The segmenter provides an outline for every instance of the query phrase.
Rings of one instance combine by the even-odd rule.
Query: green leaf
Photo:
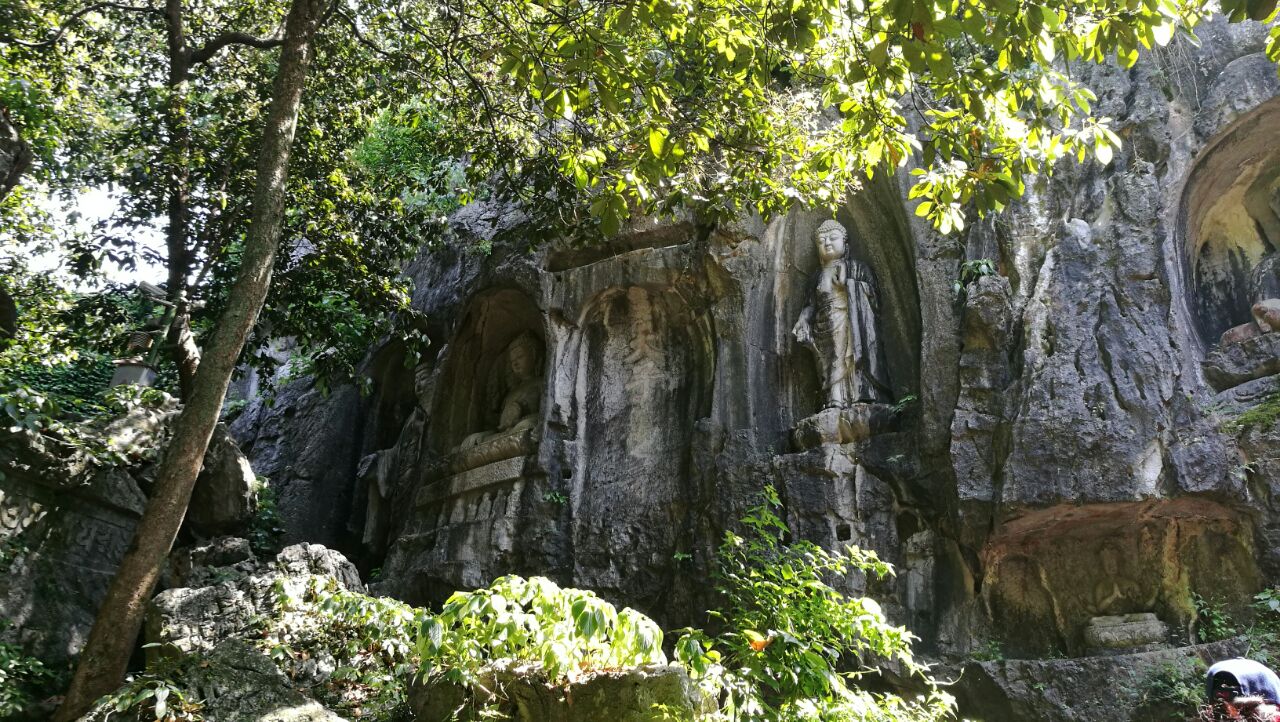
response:
[[[650,130],[648,137],[649,147],[654,157],[661,157],[663,153],[667,138],[669,134],[669,130],[661,127],[656,127]]]

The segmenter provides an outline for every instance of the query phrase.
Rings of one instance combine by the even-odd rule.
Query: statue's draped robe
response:
[[[882,347],[876,323],[878,297],[874,276],[868,267],[856,260],[841,261],[844,295],[820,292],[821,270],[812,285],[814,289],[805,312],[811,319],[811,341],[806,344],[818,358],[828,405],[843,405],[859,402],[889,402],[891,398]]]

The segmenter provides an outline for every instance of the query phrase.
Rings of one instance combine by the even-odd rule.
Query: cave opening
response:
[[[1205,348],[1214,346],[1227,331],[1253,322],[1252,307],[1256,302],[1280,297],[1280,149],[1272,141],[1280,129],[1280,99],[1269,101],[1233,123],[1203,150],[1184,190],[1180,228],[1185,256],[1189,306],[1195,326]]]

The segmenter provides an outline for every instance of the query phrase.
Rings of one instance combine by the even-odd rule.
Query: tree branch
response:
[[[278,32],[270,37],[262,38],[240,32],[223,32],[213,38],[201,47],[193,51],[190,57],[190,65],[196,65],[208,61],[224,48],[230,45],[241,45],[261,49],[268,49],[280,46],[283,42],[283,36]]]
[[[163,12],[158,8],[151,6],[137,6],[108,1],[94,3],[70,15],[59,27],[55,34],[46,40],[33,42],[25,41],[6,35],[0,35],[0,40],[23,47],[37,49],[48,47],[57,43],[75,23],[81,20],[84,16],[96,11],[106,9],[113,9],[132,12],[139,12],[159,14]]]

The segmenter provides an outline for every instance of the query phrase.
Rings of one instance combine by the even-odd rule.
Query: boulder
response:
[[[479,682],[470,689],[439,679],[415,683],[408,694],[417,722],[443,722],[488,719],[480,713],[480,705],[486,702],[494,703],[502,718],[522,722],[655,722],[674,719],[694,719],[695,715],[706,710],[708,703],[683,668],[667,665],[596,674],[563,686],[550,686],[536,667],[494,667],[482,674]]]
[[[215,428],[188,510],[187,524],[192,531],[205,537],[240,532],[251,518],[256,506],[256,476],[249,461],[228,433],[224,425],[220,424]]]
[[[1202,365],[1206,379],[1219,392],[1253,380],[1280,373],[1280,333],[1265,333],[1214,349],[1206,357]]]
[[[344,722],[344,718],[337,715],[294,688],[271,660],[246,640],[231,639],[222,642],[206,654],[182,660],[168,678],[188,699],[199,700],[202,704],[199,714],[211,722]],[[116,713],[109,705],[101,704],[79,721],[86,722],[150,722],[155,715],[135,712],[128,714]]]
[[[1248,639],[1236,638],[1213,643],[1175,649],[1128,654],[1067,659],[1038,659],[973,662],[965,666],[959,681],[952,689],[967,719],[991,722],[1096,722],[1115,719],[1136,719],[1131,713],[1142,708],[1157,676],[1172,669],[1192,678],[1215,661],[1243,654],[1248,647]],[[1170,710],[1164,709],[1150,719],[1169,719]]]
[[[260,564],[241,558],[245,544],[223,540],[215,548],[203,547],[181,553],[176,567],[189,568],[193,558],[209,561],[232,561],[228,566],[204,567],[182,573],[179,577],[206,585],[168,589],[157,595],[149,605],[145,629],[147,643],[158,645],[149,649],[151,659],[212,650],[226,640],[244,632],[259,618],[275,610],[277,583],[297,591],[313,576],[333,577],[347,590],[363,592],[364,588],[353,565],[340,554],[319,545],[300,544],[284,548],[271,563]]]

